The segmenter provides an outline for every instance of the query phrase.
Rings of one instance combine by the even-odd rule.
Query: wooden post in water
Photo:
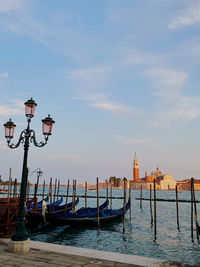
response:
[[[177,228],[180,233],[179,219],[179,214],[178,201],[178,189],[176,184],[176,207],[177,221]]]
[[[58,202],[59,194],[60,184],[60,180],[58,180],[57,195],[57,200]]]
[[[73,202],[74,208],[73,209],[75,213],[75,208],[76,194],[76,186],[77,180],[75,178],[74,191],[74,204]]]
[[[87,180],[85,183],[85,208],[87,208]]]
[[[28,180],[27,187],[27,198],[31,197],[30,196],[30,182]]]
[[[129,212],[130,218],[130,222],[131,220],[131,183],[129,183],[129,195],[130,207]]]
[[[141,184],[140,197],[140,209],[142,209],[142,186]]]
[[[29,191],[28,193],[29,189],[29,181],[27,181],[26,192],[26,197],[29,198]]]
[[[192,242],[194,242],[193,235],[193,178],[191,178],[191,236]]]
[[[99,187],[98,182],[98,178],[97,176],[96,182],[97,196],[97,216],[98,228],[100,228],[100,223],[99,208]]]
[[[36,212],[37,208],[37,184],[35,184],[34,191],[34,209],[33,207],[34,214]]]
[[[73,182],[72,193],[72,213],[74,213],[73,207],[74,195],[74,180],[73,178]]]
[[[75,194],[75,181],[73,178],[73,190],[72,203],[72,213],[74,213],[74,206],[75,196],[74,198]]]
[[[150,183],[150,210],[151,224],[151,228],[153,225],[153,220],[152,207],[152,186]]]
[[[106,198],[107,204],[106,208],[108,208],[108,180],[106,178]]]
[[[12,170],[10,167],[9,174],[9,198],[11,198],[12,182],[12,177],[11,179],[12,175],[11,172],[12,174]]]
[[[10,167],[9,172],[9,176],[8,189],[8,196],[7,194],[8,200],[11,196],[11,173],[12,169]]]
[[[57,179],[55,179],[54,192],[53,205],[53,210],[54,212],[55,205],[55,201],[57,189]]]
[[[45,191],[45,179],[43,182],[43,188],[42,197],[42,201],[44,199]]]
[[[69,184],[70,180],[68,178],[67,189],[66,196],[65,209],[65,214],[67,211],[67,205],[68,201],[69,189]]]
[[[37,175],[37,181],[35,190],[36,190],[35,195],[37,198],[37,193],[39,182],[39,178],[40,176],[38,172]],[[28,172],[26,173],[28,174]],[[28,175],[27,176],[28,179]],[[27,169],[27,171],[28,171],[28,170]]]
[[[30,185],[29,183],[29,188],[28,185],[28,179],[29,169],[27,166],[26,171],[26,185],[27,185],[26,189],[26,193],[25,198],[29,197],[30,189]],[[27,186],[28,188],[28,189],[27,191]]]
[[[16,190],[17,192],[17,179],[15,178],[13,190],[13,198],[15,198],[17,194]]]
[[[10,182],[10,199],[12,196],[12,184],[13,182],[11,177]]]
[[[199,240],[199,233],[200,235],[199,231],[200,233],[199,229],[200,230],[197,217],[197,213],[196,200],[195,196],[194,183],[194,178],[193,181],[193,186],[192,191],[193,189],[193,194],[194,208],[194,215],[196,227],[196,235],[198,242]]]
[[[124,178],[124,196],[123,211],[123,235],[125,232],[125,213],[126,209],[125,211],[126,207],[126,181]]]
[[[110,192],[110,209],[112,209],[112,183],[111,181]]]
[[[50,204],[50,211],[52,211],[52,177],[50,177],[49,190]]]
[[[154,240],[158,239],[157,238],[157,231],[156,216],[156,182],[154,178]]]

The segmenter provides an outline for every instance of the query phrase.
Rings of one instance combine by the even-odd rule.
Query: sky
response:
[[[200,0],[78,0],[74,1],[64,0],[0,0],[0,122],[2,126],[0,132],[0,173],[5,181],[8,177],[10,168],[12,168],[12,178],[21,179],[23,156],[23,145],[16,149],[9,149],[6,145],[3,124],[11,118],[17,126],[13,143],[17,142],[21,131],[25,129],[27,124],[24,114],[24,102],[32,97],[37,103],[36,111],[30,127],[35,130],[38,142],[44,140],[41,120],[49,114],[55,121],[52,135],[44,148],[38,148],[30,143],[28,165],[31,174],[40,167],[43,172],[41,180],[58,179],[64,184],[69,179],[76,179],[79,184],[84,182],[95,183],[97,177],[102,181],[111,176],[132,179],[133,153],[137,153],[140,170],[140,177],[144,177],[145,170],[149,173],[158,167],[164,173],[170,173],[178,180],[192,177],[200,178],[200,90],[199,86],[200,48]],[[36,172],[28,177],[32,183],[36,181]]]

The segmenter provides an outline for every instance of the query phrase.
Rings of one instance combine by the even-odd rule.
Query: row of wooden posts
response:
[[[198,222],[196,202],[194,186],[194,180],[195,179],[191,178],[191,235],[192,241],[194,241],[193,230],[193,225],[194,219],[196,226],[196,237],[199,242],[200,231],[200,227]],[[154,225],[154,240],[158,239],[157,238],[157,225],[156,202],[156,182],[154,178],[153,189],[153,199],[152,196],[152,186],[150,185],[150,221],[152,228]],[[49,192],[48,194],[50,198],[50,203],[55,203],[57,196],[57,202],[59,197],[60,181],[55,178],[54,191],[54,195],[53,192],[52,178],[50,178],[49,188]],[[74,193],[70,197],[69,193],[70,181],[68,178],[66,197],[66,206],[67,208],[68,198],[72,197],[72,212],[73,214],[75,211],[76,185],[76,180],[73,180],[73,188],[72,192]],[[12,191],[12,187],[11,168],[10,167],[9,176],[8,193],[8,198],[15,197],[18,195],[17,189],[17,179],[15,179]],[[124,181],[124,196],[120,199],[124,199],[123,208],[123,233],[125,233],[125,216],[126,198],[126,194],[127,184],[125,179]],[[176,186],[176,212],[177,228],[180,233],[179,214],[178,195],[177,184]],[[99,182],[97,177],[96,183],[97,199],[97,213],[98,227],[100,227],[99,208]],[[108,195],[108,182],[106,179],[106,200],[110,199],[110,209],[112,209],[112,199],[121,197],[112,197],[112,183],[110,186],[110,198]],[[39,184],[39,174],[37,177],[37,181],[35,185],[34,196],[35,201],[34,202],[34,210],[36,210],[37,202],[37,196],[38,196],[37,192]],[[87,182],[85,182],[85,195],[80,197],[85,197],[85,208],[87,208],[87,198],[90,198],[87,194]],[[130,208],[129,212],[131,221],[131,187],[129,187],[129,192]],[[27,188],[26,195],[28,199],[30,195],[30,184],[28,181]],[[141,185],[140,196],[140,209],[142,209],[142,187]],[[44,199],[45,193],[45,179],[43,183],[42,199]],[[54,211],[54,204],[50,209]],[[153,200],[153,205],[151,204]]]
[[[124,197],[113,197],[112,194],[112,183],[110,186],[110,197],[109,197],[108,193],[109,185],[108,187],[108,182],[106,179],[106,196],[107,202],[109,198],[110,200],[110,209],[112,209],[112,199],[121,198],[119,199],[124,199],[123,206],[123,233],[125,233],[125,221],[126,201],[127,197],[126,196],[127,183],[125,179],[124,182]],[[53,192],[52,178],[50,178],[49,189],[48,196],[49,194],[50,200],[50,210],[54,212],[54,204],[51,207],[51,203],[56,203],[55,202],[57,197],[57,202],[60,195],[59,196],[60,184],[60,180],[55,179],[54,190],[54,195]],[[76,212],[75,211],[76,189],[76,180],[73,180],[73,185],[72,196],[69,195],[70,180],[68,179],[67,185],[66,198],[65,207],[66,205],[66,212],[67,210],[68,197],[72,197],[72,213]],[[11,168],[9,174],[8,194],[8,198],[15,197],[16,197],[18,193],[17,190],[17,180],[16,178],[13,187],[13,191],[12,188]],[[99,204],[99,181],[97,177],[96,181],[97,203],[97,215],[98,227],[100,228]],[[36,183],[34,189],[34,207],[33,209],[35,213],[37,209],[37,198],[38,194],[37,193],[39,185],[39,176],[38,174]],[[85,208],[87,208],[87,198],[90,198],[87,194],[87,182],[85,182],[85,195],[80,197],[85,197]],[[30,196],[30,185],[29,181],[27,182],[26,197],[29,198]],[[129,211],[130,215],[130,221],[131,219],[131,187],[129,187],[129,195],[130,207]],[[45,196],[45,181],[44,179],[43,185],[42,196],[41,194],[43,200]],[[28,175],[28,169],[27,171],[27,177]]]
[[[191,223],[191,234],[192,242],[194,242],[193,231],[194,231],[193,228],[194,221],[195,219],[196,229],[196,236],[198,241],[199,241],[200,231],[200,227],[198,221],[197,214],[197,210],[195,194],[194,185],[194,178],[191,178]],[[151,220],[150,220],[152,228],[154,225],[154,240],[158,239],[157,238],[157,224],[156,205],[156,182],[154,178],[153,189],[153,193],[154,191],[153,197],[154,209],[154,213],[153,215],[152,208],[152,187],[150,184],[150,199],[149,197],[150,203],[150,216]],[[179,208],[178,201],[179,203],[178,194],[177,184],[175,188],[176,196],[176,214],[177,228],[180,233],[179,213]],[[143,201],[142,194],[142,187],[141,185],[140,196],[140,209],[142,209],[142,199]]]

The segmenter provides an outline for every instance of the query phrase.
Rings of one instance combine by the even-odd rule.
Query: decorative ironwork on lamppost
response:
[[[28,239],[28,234],[26,230],[25,223],[25,199],[26,195],[27,177],[27,164],[29,144],[31,142],[38,147],[42,147],[46,145],[49,137],[52,132],[52,127],[55,122],[50,116],[49,114],[47,118],[42,120],[43,126],[43,133],[46,140],[37,143],[36,138],[35,131],[30,128],[30,124],[31,120],[34,115],[35,109],[37,105],[35,101],[32,98],[25,102],[25,116],[26,114],[28,124],[26,129],[22,131],[18,140],[17,144],[11,144],[11,140],[14,136],[14,130],[16,126],[11,120],[4,124],[5,130],[5,138],[7,139],[7,143],[9,148],[14,149],[18,147],[22,142],[24,145],[24,153],[22,173],[21,184],[21,191],[20,195],[19,208],[18,217],[16,225],[16,229],[11,238],[14,241],[24,241]]]

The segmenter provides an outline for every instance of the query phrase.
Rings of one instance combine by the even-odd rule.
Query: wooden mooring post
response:
[[[179,213],[178,200],[178,191],[177,184],[175,190],[176,188],[176,208],[177,222],[177,228],[180,233],[179,217]]]
[[[192,177],[193,181],[193,186],[192,191],[193,189],[193,194],[194,208],[194,214],[196,229],[196,236],[199,243],[200,226],[199,228],[199,226],[197,217],[197,213],[196,200],[195,195],[194,184],[194,180]]]
[[[100,223],[99,208],[99,189],[98,178],[97,176],[96,183],[97,197],[97,216],[98,228],[100,228]]]
[[[112,184],[111,182],[110,189],[110,209],[112,209]]]
[[[74,200],[73,207],[74,205],[73,209],[75,213],[75,206],[76,194],[76,190],[77,180],[75,178],[75,182],[74,195]]]
[[[124,178],[124,196],[123,211],[123,235],[125,232],[125,218],[126,204],[126,181]]]
[[[55,179],[54,191],[53,204],[53,210],[54,212],[55,205],[55,201],[57,189],[57,179]]]
[[[75,204],[76,190],[76,181],[74,178],[73,183],[73,190],[72,203],[72,213],[76,212],[75,211]]]
[[[85,208],[87,208],[87,180],[85,183]]]
[[[108,180],[106,178],[106,195],[107,207],[108,209]]]
[[[11,174],[12,170],[10,167],[9,172],[9,176],[8,189],[8,196],[7,194],[8,200],[11,196],[11,182],[12,184],[11,179]]]
[[[150,183],[150,213],[151,223],[151,227],[153,227],[153,220],[152,207],[152,186]]]
[[[49,187],[49,191],[50,203],[50,211],[52,211],[52,176],[50,179]]]
[[[58,180],[57,195],[57,200],[58,202],[59,194],[60,184],[60,180]]]
[[[154,178],[154,242],[157,238],[157,230],[156,215],[156,182]]]
[[[140,209],[142,209],[142,186],[141,184],[140,197]]]
[[[37,184],[36,182],[34,189],[34,209],[33,207],[34,214],[36,212],[37,208]]]
[[[193,233],[193,178],[191,178],[191,236],[192,242],[194,242]]]
[[[28,180],[26,190],[26,197],[29,198],[30,190],[30,184]]]
[[[129,216],[131,222],[131,191],[132,187],[131,189],[131,183],[129,183],[129,199],[130,203]]]
[[[70,180],[68,178],[67,187],[66,195],[65,208],[65,214],[67,211],[67,207],[69,192],[69,184]]]
[[[17,195],[17,179],[15,178],[13,190],[13,197],[14,199]]]
[[[45,179],[43,182],[43,189],[42,196],[42,200],[44,200],[45,190]]]

